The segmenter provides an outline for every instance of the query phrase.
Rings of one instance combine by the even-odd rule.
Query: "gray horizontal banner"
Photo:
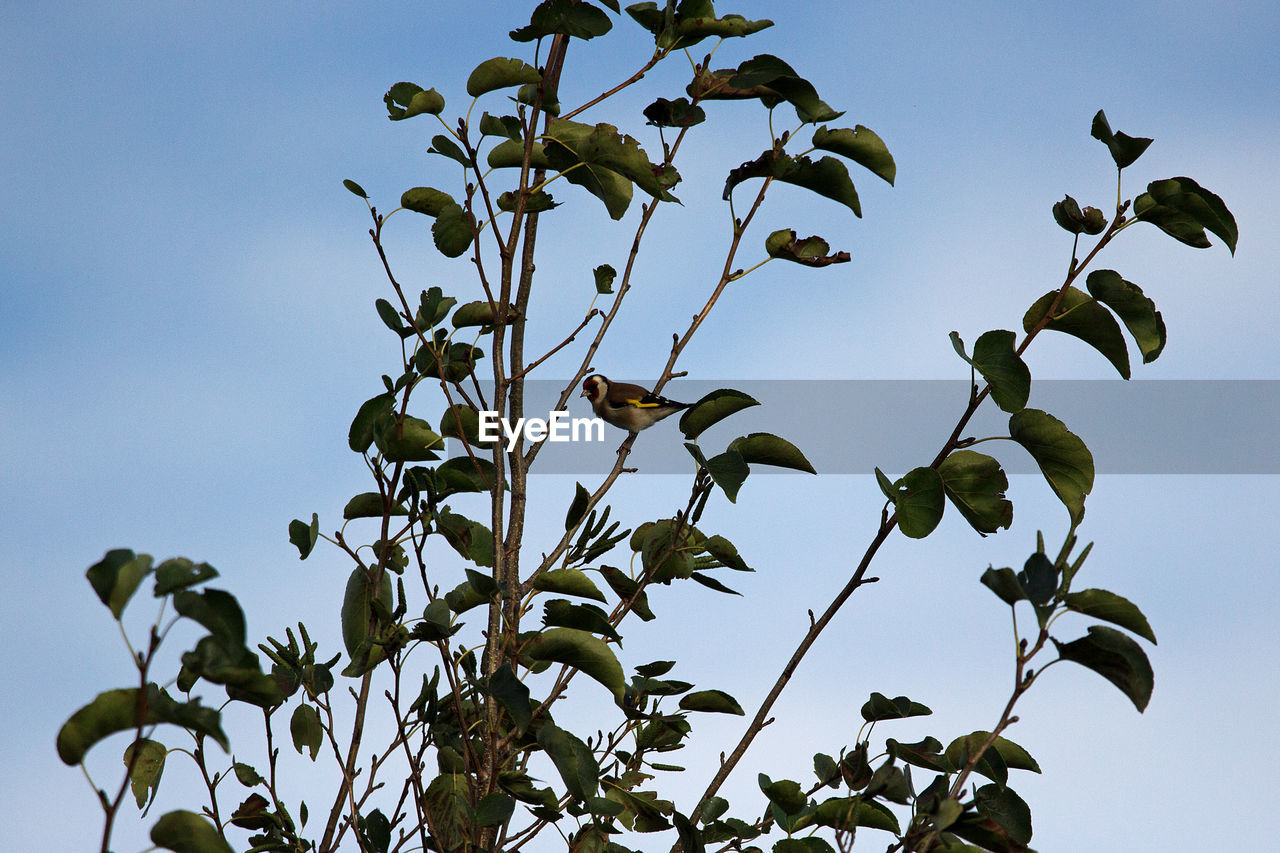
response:
[[[1029,405],[1055,415],[1091,449],[1098,474],[1280,474],[1280,380],[1035,380]],[[676,380],[664,388],[664,395],[689,404],[718,388],[734,388],[761,402],[718,423],[698,439],[707,457],[722,451],[733,438],[753,432],[771,432],[797,445],[821,474],[869,474],[877,466],[893,477],[932,460],[968,403],[969,383],[956,380]],[[603,424],[590,429],[584,419],[594,417],[589,404],[576,393],[540,452],[530,473],[586,475],[611,468],[625,431]],[[692,472],[693,461],[683,445],[678,413],[640,433],[627,464],[643,473],[676,474]],[[526,383],[525,417],[548,421],[565,381],[531,380]],[[974,449],[997,458],[1010,474],[1037,473],[1035,462],[1012,441],[986,442]],[[986,399],[963,435],[979,438],[1008,435],[1008,416]],[[788,469],[754,466],[753,473],[788,473]]]

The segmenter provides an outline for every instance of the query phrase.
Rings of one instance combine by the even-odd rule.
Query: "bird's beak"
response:
[[[583,397],[588,397],[590,392],[586,390],[585,390],[578,396]]]

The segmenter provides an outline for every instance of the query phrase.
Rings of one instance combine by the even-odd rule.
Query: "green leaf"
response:
[[[1166,329],[1160,312],[1156,310],[1154,302],[1144,295],[1140,287],[1123,279],[1119,274],[1111,270],[1096,270],[1087,277],[1087,288],[1093,297],[1113,310],[1128,329],[1143,356],[1144,364],[1154,361],[1163,350],[1166,340]]]
[[[1130,379],[1130,369],[1127,349],[1122,332],[1113,315],[1095,299],[1073,287],[1068,287],[1054,314],[1044,328],[1077,337],[1094,347],[1110,361],[1124,379]],[[1034,303],[1025,314],[1023,320],[1024,330],[1029,332],[1043,319],[1057,295],[1057,291],[1050,291]]]
[[[404,325],[397,310],[386,299],[378,298],[375,302],[375,307],[380,318],[388,328],[399,334],[404,331]]]
[[[690,577],[694,566],[692,553],[690,528],[680,525],[678,538],[676,522],[667,519],[638,528],[632,539],[633,548],[639,539],[642,564],[654,582],[669,583],[674,579],[686,579]]]
[[[886,738],[886,749],[891,757],[912,765],[942,773],[952,773],[958,769],[942,755],[942,744],[930,736],[916,743],[904,744],[892,738]]]
[[[494,90],[525,84],[541,82],[542,77],[538,70],[519,59],[498,57],[484,61],[471,72],[466,85],[468,95],[474,98]]]
[[[310,524],[297,519],[291,520],[288,529],[290,543],[297,547],[300,553],[300,559],[304,560],[312,551],[319,535],[318,520],[318,514],[314,513]]]
[[[806,807],[808,800],[799,783],[792,780],[784,780],[772,781],[763,772],[759,777],[760,788],[770,802],[777,806],[786,815],[796,815]]]
[[[1105,215],[1100,209],[1093,207],[1087,207],[1081,210],[1079,204],[1073,197],[1066,195],[1063,201],[1057,202],[1052,206],[1052,214],[1055,220],[1064,230],[1077,235],[1082,233],[1090,235],[1096,235],[1100,233],[1106,228],[1107,222]]]
[[[546,571],[534,576],[531,582],[532,588],[543,591],[586,598],[605,603],[607,598],[583,571],[573,568]]]
[[[768,433],[753,433],[732,440],[728,449],[737,451],[748,464],[762,464],[793,469],[812,474],[818,473],[799,449],[784,439]]]
[[[476,826],[500,826],[505,824],[514,813],[515,799],[509,795],[501,792],[494,792],[484,796],[478,801],[475,812],[474,822]]]
[[[831,151],[852,160],[892,185],[896,178],[896,165],[892,156],[882,139],[871,130],[859,124],[854,129],[842,128],[830,130],[824,125],[816,130],[811,141],[815,148]]]
[[[223,590],[207,589],[198,593],[191,590],[181,590],[173,595],[173,607],[179,614],[196,622],[210,632],[222,647],[230,649],[245,647],[246,627],[243,611],[234,595]]]
[[[1034,604],[1041,605],[1047,604],[1053,597],[1058,588],[1059,572],[1053,562],[1043,552],[1035,552],[1026,560],[1023,570],[1016,575],[1029,600]]]
[[[243,786],[251,788],[266,783],[266,781],[256,770],[253,766],[240,762],[233,762],[233,769],[237,779]]]
[[[718,389],[705,395],[682,414],[679,423],[679,428],[686,439],[695,440],[709,427],[737,412],[750,407],[759,405],[758,401],[745,393],[731,389]]]
[[[376,425],[380,419],[392,413],[396,397],[390,393],[384,393],[370,399],[363,403],[352,422],[349,432],[349,446],[354,452],[364,453],[373,442]]]
[[[489,679],[488,688],[490,694],[500,703],[510,716],[518,732],[523,733],[528,727],[531,721],[530,690],[515,675],[509,662],[504,661]]]
[[[742,594],[727,586],[706,573],[698,571],[693,571],[690,576],[694,581],[715,591],[727,594],[738,595]]]
[[[1007,768],[1041,773],[1041,769],[1033,757],[1021,746],[1001,736],[997,736],[989,749],[999,755],[1001,763]],[[957,739],[950,744],[945,752],[947,759],[957,764],[961,763],[990,737],[990,732],[979,730]]]
[[[383,496],[375,492],[365,492],[353,496],[343,508],[343,519],[350,520],[361,518],[381,518],[384,511]],[[398,502],[393,502],[391,508],[391,516],[408,516],[408,510],[404,505]]]
[[[833,121],[843,115],[843,111],[835,111],[818,97],[816,90],[809,81],[801,77],[784,61],[773,55],[761,54],[740,64],[736,73],[728,81],[730,86],[741,89],[764,86],[791,104],[795,108],[798,117],[802,123],[816,123]]]
[[[567,791],[577,800],[584,801],[597,793],[600,769],[589,747],[574,735],[550,722],[546,722],[538,728],[537,740],[555,765],[565,783]]]
[[[756,160],[746,162],[730,171],[722,196],[725,201],[729,200],[733,189],[741,182],[754,178],[769,178],[802,187],[846,206],[858,217],[862,215],[859,198],[845,164],[833,157],[825,156],[815,162],[807,156],[792,156],[772,149],[762,153]]]
[[[736,571],[750,572],[754,571],[741,558],[736,547],[730,541],[719,535],[714,535],[703,540],[700,544],[709,555],[722,564]]]
[[[1136,219],[1152,223],[1179,241],[1197,248],[1206,248],[1211,245],[1204,233],[1204,228],[1218,236],[1234,255],[1238,237],[1238,228],[1233,216],[1218,195],[1200,187],[1194,180],[1185,176],[1152,182],[1147,192],[1135,198],[1133,208]]]
[[[1092,455],[1082,440],[1068,430],[1062,422],[1053,416],[1040,410],[1028,408],[1011,416],[1009,424],[1011,438],[1023,446],[1033,457],[1053,491],[1067,508],[1074,523],[1078,524],[1083,517],[1085,496],[1091,491],[1094,478],[1094,464]]]
[[[401,197],[401,206],[409,210],[433,217],[438,216],[446,207],[457,204],[451,195],[443,191],[430,187],[414,187],[404,192]]]
[[[323,730],[318,712],[314,707],[305,703],[299,704],[291,716],[290,729],[292,740],[296,750],[300,755],[309,750],[311,761],[315,761],[323,741]]]
[[[1154,643],[1158,642],[1146,618],[1138,607],[1126,598],[1103,589],[1088,589],[1067,594],[1062,601],[1071,610],[1118,625]]]
[[[551,123],[545,136],[547,158],[552,167],[562,172],[569,181],[583,186],[604,201],[612,219],[620,218],[630,201],[632,182],[653,197],[665,201],[678,201],[668,190],[680,179],[672,166],[653,164],[634,137],[620,133],[613,125],[602,123],[590,125],[568,120],[556,120]]]
[[[343,179],[343,183],[344,187],[354,194],[361,198],[368,199],[368,196],[365,190],[356,182],[348,179]]]
[[[484,111],[479,122],[479,129],[482,136],[499,136],[519,143],[523,138],[523,127],[518,117],[514,116],[493,116]]]
[[[445,104],[444,98],[433,89],[424,91],[420,86],[407,82],[401,82],[392,86],[384,97],[390,120],[396,121],[406,119],[421,114],[437,115],[443,111]]]
[[[474,447],[493,447],[493,442],[480,442],[479,437],[479,413],[475,409],[463,404],[456,404],[444,412],[441,418],[439,432],[443,437],[464,440]]]
[[[1086,636],[1065,644],[1054,640],[1061,659],[1076,662],[1098,673],[1118,687],[1133,703],[1139,711],[1145,710],[1153,690],[1153,674],[1147,655],[1134,640],[1121,632],[1107,626],[1090,626]]]
[[[534,41],[550,35],[561,34],[586,40],[606,33],[612,28],[612,22],[604,12],[589,3],[572,0],[544,0],[534,8],[529,25],[510,32],[510,38],[518,42]],[[617,11],[616,4],[610,3],[613,8]]]
[[[164,744],[144,738],[131,743],[125,750],[123,760],[127,767],[132,762],[132,769],[129,775],[131,789],[139,809],[143,809],[149,800],[153,800],[164,768],[167,750]]]
[[[544,604],[543,624],[548,627],[562,627],[573,628],[601,635],[615,642],[621,642],[621,638],[610,622],[608,613],[598,607],[588,604],[574,604],[564,599],[551,599]]]
[[[655,617],[650,608],[646,592],[640,588],[638,583],[629,577],[618,568],[609,566],[601,566],[600,572],[616,595],[623,601],[632,601],[632,611],[643,621],[652,621]]]
[[[158,847],[178,853],[233,853],[232,848],[224,841],[215,827],[204,817],[189,811],[179,810],[166,813],[156,822],[150,833],[150,839]]]
[[[817,824],[848,832],[862,826],[900,834],[900,829],[897,819],[888,808],[875,801],[863,801],[861,797],[835,797],[826,800],[818,805],[814,812],[814,820]]]
[[[957,450],[947,457],[937,469],[947,497],[966,520],[979,533],[985,535],[1009,528],[1012,522],[1013,505],[1005,496],[1009,479],[994,458],[969,450]]]
[[[866,722],[931,715],[932,711],[925,705],[911,701],[907,696],[901,696],[891,699],[878,692],[873,692],[868,701],[861,707],[861,715]]]
[[[1099,110],[1092,121],[1091,135],[1106,144],[1118,168],[1122,169],[1134,163],[1152,142],[1150,138],[1132,137],[1120,132],[1113,133],[1103,110]]]
[[[430,782],[422,798],[427,819],[432,830],[432,839],[440,850],[462,850],[474,819],[473,812],[469,799],[469,778],[463,773],[441,773]]]
[[[449,137],[442,134],[433,136],[428,152],[438,154],[453,160],[466,168],[471,166],[471,161],[465,152]]]
[[[974,798],[979,814],[1000,826],[1008,837],[1017,844],[1024,845],[1030,842],[1032,835],[1031,811],[1027,804],[1011,789],[1002,785],[985,785],[975,791]]]
[[[772,26],[773,22],[765,19],[751,21],[739,15],[729,14],[717,19],[709,4],[681,2],[672,15],[668,15],[668,10],[660,7],[654,2],[642,2],[626,6],[627,13],[642,26],[654,34],[656,45],[662,50],[677,50],[687,48],[709,37],[725,38],[746,36]]]
[[[483,567],[494,567],[493,535],[489,528],[481,523],[451,512],[447,508],[441,510],[437,517],[437,530],[461,556]]]
[[[830,253],[830,245],[822,238],[816,235],[801,239],[793,229],[779,229],[767,236],[764,249],[769,256],[816,268],[850,261],[852,256],[846,251]]]
[[[601,295],[613,294],[612,284],[616,276],[616,271],[610,264],[603,264],[593,269],[593,274],[597,293]]]
[[[1014,413],[1024,408],[1029,397],[1031,378],[1029,368],[1015,350],[1016,335],[1010,330],[993,330],[984,333],[977,339],[972,360],[965,354],[963,342],[956,331],[951,332],[950,336],[953,346],[960,357],[975,368],[989,385],[992,398],[1000,408],[1009,413]]]
[[[674,101],[659,97],[642,111],[647,120],[647,124],[659,127],[677,127],[682,128],[691,127],[704,122],[707,116],[701,106],[693,105],[687,98],[680,98]]]
[[[524,142],[519,140],[505,140],[492,148],[487,156],[487,163],[492,168],[518,168],[523,165],[525,146]],[[551,167],[546,155],[545,143],[535,141],[531,147],[529,167],[533,169],[550,169]]]
[[[713,689],[693,692],[683,695],[678,705],[682,710],[691,711],[721,713],[744,716],[745,712],[734,698],[725,692]]]
[[[109,690],[99,694],[94,700],[74,713],[60,729],[57,736],[57,751],[61,760],[72,766],[79,764],[92,746],[115,733],[136,729],[140,723],[144,726],[164,722],[185,726],[213,738],[225,749],[229,749],[227,738],[220,726],[220,715],[216,709],[201,706],[199,700],[183,704],[177,703],[162,690],[151,684],[143,695],[137,688]]]
[[[395,415],[382,420],[374,434],[375,443],[384,459],[390,462],[419,461],[429,461],[439,458],[439,452],[444,449],[443,437],[434,432],[427,421],[408,415]]]
[[[537,634],[529,640],[523,651],[532,660],[560,663],[576,668],[603,685],[612,693],[617,701],[621,701],[625,683],[622,668],[614,654],[602,640],[585,631],[569,628],[551,628]]]
[[[154,597],[158,598],[180,589],[184,589],[217,577],[219,572],[207,563],[196,564],[185,558],[171,558],[162,562],[155,571]]]
[[[458,257],[467,251],[471,244],[474,236],[474,218],[461,206],[455,203],[442,207],[432,227],[433,240],[438,250],[448,258]]]
[[[455,328],[482,326],[491,326],[495,324],[494,310],[495,306],[486,299],[462,304],[454,313],[451,322]]]
[[[98,597],[110,610],[114,618],[119,621],[126,606],[141,582],[152,570],[152,556],[145,554],[137,554],[128,549],[114,549],[106,553],[103,559],[86,570],[86,576]]]
[[[894,495],[892,499],[895,506],[898,524],[903,534],[911,538],[925,538],[935,529],[943,516],[945,505],[942,479],[937,471],[926,467],[917,467],[894,483]]]
[[[990,589],[1007,604],[1011,606],[1028,597],[1016,574],[1011,568],[1006,567],[1000,569],[988,568],[981,577],[981,582]]]
[[[349,655],[354,658],[359,647],[370,635],[370,623],[374,608],[373,604],[374,592],[364,569],[357,567],[351,573],[346,584],[341,615],[341,625],[344,644]],[[389,573],[383,571],[377,597],[389,611],[392,606],[392,586]]]

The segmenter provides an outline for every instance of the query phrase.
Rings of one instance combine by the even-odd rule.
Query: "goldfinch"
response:
[[[626,383],[613,383],[601,374],[594,374],[584,379],[582,396],[588,399],[596,415],[606,422],[634,434],[679,411],[690,408],[691,404],[679,403],[655,394],[638,385]]]

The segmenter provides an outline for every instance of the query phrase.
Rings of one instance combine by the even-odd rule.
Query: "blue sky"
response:
[[[6,545],[3,661],[16,683],[0,701],[8,772],[0,818],[14,849],[89,849],[101,831],[91,790],[52,750],[57,726],[82,703],[129,678],[127,654],[82,573],[113,546],[210,561],[245,604],[256,637],[305,619],[324,635],[348,569],[330,552],[300,564],[284,533],[289,519],[318,511],[331,527],[348,495],[365,488],[361,463],[344,445],[350,418],[398,353],[371,306],[385,292],[362,204],[340,186],[355,178],[387,212],[406,188],[456,177],[425,150],[437,125],[387,122],[381,95],[399,79],[437,88],[460,110],[469,69],[487,57],[527,55],[504,35],[525,17],[518,3],[238,5],[78,3],[73,11],[10,3],[1,9],[0,138],[6,195],[0,241],[0,538]],[[1088,127],[1100,107],[1116,129],[1157,140],[1125,178],[1131,192],[1149,180],[1187,174],[1223,197],[1241,225],[1238,254],[1182,247],[1150,228],[1132,228],[1101,260],[1152,295],[1169,326],[1169,348],[1133,380],[1280,379],[1276,292],[1280,17],[1270,3],[880,4],[810,3],[789,14],[746,0],[719,10],[775,19],[775,28],[716,53],[721,66],[767,51],[788,59],[845,118],[877,130],[898,160],[897,186],[855,174],[866,218],[782,186],[748,242],[780,226],[823,235],[854,260],[816,273],[773,262],[732,287],[680,363],[696,380],[964,378],[946,335],[1016,327],[1027,305],[1061,280],[1071,245],[1048,211],[1065,193],[1106,210],[1114,194],[1111,161]],[[1157,632],[1155,696],[1144,716],[1095,675],[1059,667],[1029,694],[1012,735],[1040,760],[1045,776],[1022,781],[1041,850],[1203,849],[1221,846],[1220,823],[1262,812],[1278,777],[1265,757],[1278,749],[1275,602],[1280,592],[1270,534],[1278,508],[1276,476],[1101,475],[1081,535],[1097,543],[1086,577],[1141,604]],[[997,602],[976,581],[987,565],[1020,565],[1040,528],[1058,538],[1066,517],[1038,477],[1015,476],[1015,528],[983,541],[952,517],[925,543],[894,537],[876,563],[881,582],[859,594],[815,649],[727,796],[751,804],[755,771],[801,776],[812,753],[852,742],[858,707],[869,692],[906,693],[934,708],[936,716],[881,733],[903,741],[988,727],[1011,681],[1008,632]],[[735,507],[713,503],[703,527],[730,536],[757,569],[732,600],[700,589],[662,601],[672,621],[659,635],[629,634],[624,664],[675,656],[700,685],[725,687],[752,709],[816,609],[839,587],[878,519],[879,497],[871,476],[751,478]],[[595,363],[606,374],[653,377],[718,270],[727,215],[718,197],[725,170],[760,153],[767,131],[733,104],[730,124],[689,142],[679,208],[657,219],[619,330]],[[538,268],[546,294],[533,347],[558,341],[590,302],[590,267],[623,261],[628,230],[603,227],[597,201],[565,187]],[[642,33],[625,18],[607,38],[571,49],[562,99],[576,104],[625,76],[648,56]],[[412,290],[439,284],[468,295],[469,267],[434,253],[424,221],[399,214],[388,240],[393,260]],[[1074,340],[1040,337],[1027,357],[1035,378],[1114,380],[1106,361]],[[688,487],[685,478],[645,475],[619,485],[613,503],[633,523],[670,511]],[[591,116],[640,130],[639,107],[684,87],[676,61],[669,75]],[[690,756],[686,801],[706,776],[697,772],[738,737],[739,719],[700,724],[701,757]],[[573,489],[572,477],[537,479],[535,523],[554,531]],[[1275,432],[1275,421],[1226,412],[1226,430]],[[126,818],[115,849],[144,849],[146,827]],[[1210,776],[1218,820],[1186,804]],[[108,744],[90,757],[104,782],[119,766]],[[153,815],[184,805],[176,778]],[[654,428],[640,446],[676,443],[675,429]],[[1201,764],[1232,755],[1237,773],[1206,773]],[[569,373],[577,356],[547,363],[548,378]],[[744,656],[744,626],[767,626]],[[1197,454],[1193,436],[1168,452]]]

